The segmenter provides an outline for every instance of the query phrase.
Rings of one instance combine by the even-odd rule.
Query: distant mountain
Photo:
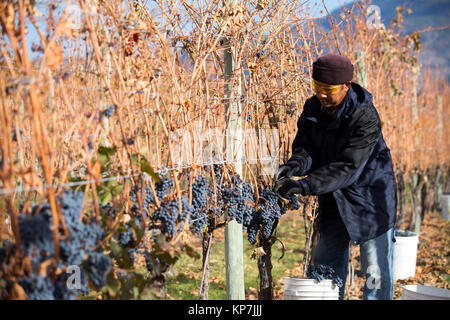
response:
[[[381,21],[384,25],[389,26],[393,18],[396,17],[396,7],[401,6],[404,8],[403,14],[404,20],[404,33],[407,34],[427,29],[428,27],[435,28],[441,28],[450,25],[450,0],[372,0],[372,4],[376,5],[380,7]],[[437,65],[442,75],[450,81],[450,28],[440,30],[434,30],[421,33],[422,50],[419,56],[419,62],[425,67]],[[350,8],[353,3],[349,3],[338,8],[331,12],[332,17],[338,17],[346,9]],[[326,17],[322,19],[322,25],[328,29],[330,20]],[[408,8],[412,10],[411,14],[407,13]]]

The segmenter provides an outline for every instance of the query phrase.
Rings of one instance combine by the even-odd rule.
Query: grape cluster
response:
[[[49,278],[44,278],[39,274],[34,277],[28,277],[26,276],[19,280],[18,282],[27,294],[27,300],[55,300],[55,287]]]
[[[247,227],[248,241],[254,245],[257,240],[257,236],[262,230],[262,236],[266,239],[270,238],[281,216],[287,212],[287,207],[296,210],[300,208],[300,204],[296,195],[289,197],[289,201],[286,205],[280,198],[280,195],[269,188],[266,188],[259,191],[259,198],[256,207],[259,209],[247,210],[248,217],[244,221],[244,227]]]
[[[210,189],[208,181],[205,177],[197,177],[192,184],[192,211],[190,217],[190,224],[192,228],[194,233],[200,234],[207,224],[207,211],[208,195],[210,195]]]
[[[208,181],[205,177],[201,177],[201,176],[196,178],[194,182],[192,184],[192,204],[194,211],[199,211],[206,207],[207,203],[207,198],[209,189],[209,185]]]
[[[288,198],[289,202],[289,206],[294,210],[296,210],[300,209],[300,204],[297,195],[293,194]]]
[[[104,205],[101,205],[100,208],[101,215],[104,215],[108,217],[110,216],[115,217],[117,212],[111,203],[110,204],[109,202]]]
[[[142,202],[142,211],[145,217],[149,216],[150,209],[154,202],[154,195],[152,189],[148,186],[145,187],[143,191],[139,185],[138,190],[139,196],[143,195]],[[133,203],[132,208],[131,206],[131,211],[135,213],[136,219],[137,219],[136,224],[140,226],[142,222],[142,217],[140,213],[140,209],[137,196],[134,189],[131,189],[129,195],[130,195],[130,199]]]
[[[162,231],[170,237],[174,235],[177,232],[181,231],[183,225],[186,220],[192,209],[189,205],[189,199],[183,196],[181,198],[181,214],[179,209],[180,203],[178,198],[171,199],[173,200],[166,199],[160,203],[160,207],[156,209],[153,215],[154,221],[160,221],[161,223]],[[176,227],[178,223],[178,230]]]
[[[147,186],[142,190],[140,185],[138,188],[139,193],[143,192],[144,196],[142,200],[143,213],[146,219],[151,217],[154,222],[160,222],[160,229],[170,237],[182,229],[183,223],[186,221],[187,217],[193,210],[189,204],[189,200],[185,197],[181,196],[181,215],[179,211],[179,200],[171,195],[171,189],[174,185],[173,180],[169,178],[162,178],[155,185],[156,196],[160,202],[160,207],[155,209],[152,215],[150,212],[151,208],[154,208],[155,200],[154,194],[151,188]],[[135,190],[130,190],[130,200],[134,203],[131,209],[135,214],[136,220],[136,224],[138,227],[142,227],[142,217],[140,213],[137,197]],[[119,238],[119,242],[122,247],[128,246],[131,240],[132,228],[130,227],[124,232],[120,233]],[[197,204],[198,208],[202,204]],[[153,224],[150,228],[154,228]]]
[[[155,184],[156,193],[159,200],[161,200],[165,198],[165,197],[169,192],[170,188],[172,188],[174,184],[172,179],[168,178],[162,178],[159,182]]]
[[[244,223],[244,220],[249,220],[249,213],[254,205],[254,199],[253,195],[254,191],[250,184],[242,180],[238,174],[230,173],[227,174],[227,179],[223,179],[225,166],[216,164],[212,167],[216,178],[216,190],[217,202],[211,202],[209,212],[215,215],[219,215],[223,212],[226,212],[228,220],[235,220],[239,223]],[[214,196],[214,189],[211,187],[208,194],[212,200]]]
[[[145,250],[144,256],[145,258],[146,268],[148,272],[152,272],[153,270],[153,266],[150,253],[148,250]]]
[[[89,272],[90,279],[96,287],[100,288],[106,285],[106,274],[110,271],[112,267],[112,263],[110,258],[102,253],[97,251],[95,251],[90,254],[84,268]]]
[[[262,190],[260,194],[260,202],[261,222],[263,230],[263,234],[266,239],[269,239],[272,233],[275,223],[281,218],[282,212],[280,205],[278,203],[279,198],[278,194],[270,189],[266,188],[267,189]]]
[[[132,264],[134,264],[135,258],[136,249],[132,248],[133,249],[129,249],[128,252],[128,257],[130,260]]]
[[[173,186],[174,185],[172,179],[168,178],[163,178],[155,184],[155,188],[157,196],[160,201],[163,200]],[[143,202],[144,211],[148,211],[154,202],[155,200],[154,194],[150,186],[146,186],[143,191],[140,185],[137,187],[139,195],[143,194],[144,196],[142,200]],[[130,192],[130,200],[135,204],[132,208],[133,211],[138,212],[139,208],[138,203],[138,198],[133,188]]]
[[[216,182],[217,198],[217,203],[210,206],[208,212],[221,212],[226,211],[229,220],[235,220],[239,223],[243,223],[243,228],[247,230],[248,239],[251,244],[255,244],[258,235],[261,230],[264,238],[269,239],[281,216],[286,212],[288,207],[297,210],[300,206],[297,196],[293,195],[289,198],[289,202],[286,206],[280,199],[280,195],[269,188],[259,190],[259,195],[258,202],[255,201],[255,191],[251,185],[247,182],[242,180],[238,174],[228,174],[228,179],[223,179],[223,174],[224,166],[220,165],[214,165],[213,168],[217,183]],[[213,189],[209,187],[208,196],[211,199],[213,195]]]
[[[133,230],[131,226],[127,225],[125,228],[125,231],[121,232],[119,235],[119,245],[123,248],[125,248],[129,246],[132,242],[132,234]]]
[[[253,194],[253,189],[250,184],[242,180],[239,175],[230,175],[230,180],[226,183],[222,184],[220,190],[220,196],[225,209],[227,210],[227,215],[230,220],[236,220],[238,223],[246,225],[251,219],[252,214],[255,200]]]
[[[256,210],[255,209],[255,204],[254,191],[252,187],[249,183],[245,182],[241,184],[241,189],[243,202],[241,202],[241,208],[243,225],[246,226],[250,223],[253,215]]]
[[[332,267],[320,264],[316,266],[311,264],[308,268],[307,273],[307,277],[310,279],[314,279],[318,281],[319,282],[326,279],[332,280],[333,284],[340,288],[343,286],[343,280],[337,275],[335,271]]]
[[[156,209],[151,216],[149,212],[150,208],[154,203],[154,197],[152,191],[149,187],[145,187],[145,199],[143,203],[144,211],[150,216],[154,222],[160,222],[160,229],[170,237],[180,230],[187,216],[189,215],[189,224],[192,231],[196,234],[200,234],[207,227],[209,222],[214,221],[214,217],[226,212],[226,221],[235,220],[247,230],[250,243],[255,244],[258,233],[261,231],[264,238],[269,239],[278,221],[288,208],[298,209],[300,206],[297,196],[292,195],[287,206],[280,200],[280,196],[270,188],[266,188],[259,191],[259,199],[256,204],[254,188],[237,174],[233,173],[224,174],[225,166],[216,164],[211,167],[216,178],[215,186],[216,194],[212,183],[204,176],[197,176],[192,184],[192,205],[190,206],[186,197],[181,197],[182,205],[180,215],[178,199],[173,197],[170,192],[174,182],[168,178],[162,178],[155,186],[157,196],[160,201],[160,208]],[[129,196],[134,203],[132,210],[138,213],[137,198],[132,190]],[[130,236],[126,233],[120,236],[125,247]],[[136,218],[140,219],[140,215],[136,214]]]
[[[81,221],[80,217],[83,200],[83,193],[66,190],[63,194],[57,197],[57,201],[61,208],[61,212],[69,235],[64,237],[61,222],[59,226],[60,242],[60,258],[57,266],[52,263],[43,268],[44,264],[55,257],[53,232],[51,228],[53,224],[52,213],[49,204],[45,202],[40,205],[33,206],[30,214],[19,214],[19,226],[21,241],[20,247],[9,245],[8,255],[4,253],[0,263],[3,266],[14,263],[14,259],[9,259],[16,254],[23,254],[22,258],[31,260],[31,268],[24,273],[17,281],[22,287],[27,295],[28,299],[74,299],[80,293],[87,293],[88,277],[96,287],[102,287],[106,280],[106,276],[112,265],[110,258],[103,254],[101,247],[94,250],[101,239],[105,236],[102,228],[91,219],[85,222]],[[68,266],[77,265],[80,269],[80,289],[69,289],[67,282],[71,274],[65,271]],[[58,269],[64,272],[53,272]]]
[[[276,224],[281,217],[281,215],[286,211],[281,209],[284,207],[279,205],[279,195],[275,192],[269,188],[265,188],[259,192],[259,197],[257,205],[258,210],[253,211],[253,214],[247,226],[248,239],[251,244],[255,244],[257,237],[258,233],[262,230],[262,234],[265,239],[269,239],[271,235]]]

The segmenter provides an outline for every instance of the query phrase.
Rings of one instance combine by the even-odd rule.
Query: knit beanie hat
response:
[[[313,71],[312,75],[313,79],[324,83],[332,85],[341,84],[352,80],[353,76],[353,72],[354,68],[351,62],[347,57],[335,54],[330,53],[320,56],[313,64]]]

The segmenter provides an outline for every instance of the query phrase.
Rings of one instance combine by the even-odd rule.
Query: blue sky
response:
[[[305,8],[310,8],[309,14],[311,18],[327,15],[323,5],[322,0],[310,0],[305,2]],[[47,11],[46,8],[49,2],[48,0],[40,1],[38,0],[36,1],[38,10],[43,14],[43,17],[37,19],[40,27],[43,32],[45,32],[45,22],[46,18],[45,15]],[[330,12],[342,5],[353,2],[353,0],[325,0],[324,2],[327,8]],[[29,29],[28,38],[28,45],[31,49],[32,44],[40,42],[38,35],[34,27],[30,25]],[[29,52],[32,59],[37,55],[30,50]],[[63,0],[56,1],[54,2],[67,3]],[[145,0],[141,2],[149,3],[149,0]],[[72,3],[76,3],[76,1],[72,1]],[[63,6],[62,8],[57,9],[62,10]]]
[[[312,17],[317,17],[326,14],[326,12],[323,5],[322,0],[309,0],[308,2],[311,8],[311,12],[310,13]],[[331,14],[331,11],[345,4],[351,3],[355,1],[352,0],[325,0],[324,2],[326,7]],[[320,13],[321,10],[323,10],[323,13]]]

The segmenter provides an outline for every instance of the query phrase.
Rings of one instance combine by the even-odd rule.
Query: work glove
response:
[[[280,166],[274,178],[275,182],[285,177],[287,178],[291,178],[293,176],[301,174],[302,170],[302,167],[300,163],[296,161],[292,161]]]
[[[279,193],[282,197],[287,198],[293,194],[297,194],[306,195],[306,191],[305,189],[304,182],[301,181],[303,180],[295,180],[288,178],[283,178],[283,179],[276,181],[275,184],[274,191]]]

